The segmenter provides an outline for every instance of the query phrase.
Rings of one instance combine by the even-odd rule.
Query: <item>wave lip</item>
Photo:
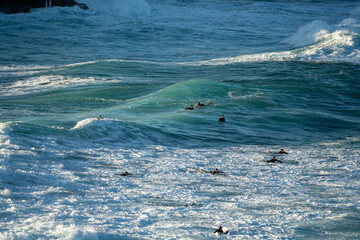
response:
[[[302,47],[316,43],[320,39],[329,34],[331,27],[327,24],[324,22],[320,20],[316,20],[299,28],[297,32],[290,37],[285,39],[280,43],[286,43],[292,46],[297,47]]]
[[[71,129],[75,134],[83,139],[91,139],[95,142],[108,143],[113,143],[123,145],[129,145],[133,146],[138,144],[143,145],[156,145],[160,143],[163,144],[171,142],[171,138],[165,133],[159,129],[136,123],[128,122],[123,121],[115,119],[109,119],[105,118],[99,121],[97,118],[88,118],[77,122],[75,126]]]

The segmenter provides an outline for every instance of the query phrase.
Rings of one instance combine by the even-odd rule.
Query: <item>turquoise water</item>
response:
[[[0,15],[0,176],[0,239],[218,239],[359,239],[359,200],[360,113],[359,52],[360,5],[353,1],[275,1],[119,1],[110,1],[106,7],[94,0],[88,0],[89,11],[73,8],[34,9],[30,14]],[[266,150],[277,151],[282,147],[290,154],[277,156],[283,164],[269,164],[262,161],[273,157]],[[212,105],[190,111],[184,109],[198,101]],[[217,167],[226,174],[214,175],[198,172],[199,167],[211,171]],[[230,229],[230,235],[220,236],[213,233],[221,225]],[[126,171],[134,175],[126,177],[115,175]],[[222,113],[227,121],[221,124],[217,121]]]

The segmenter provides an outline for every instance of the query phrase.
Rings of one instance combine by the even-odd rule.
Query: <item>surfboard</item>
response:
[[[229,229],[225,227],[222,228],[223,232],[223,233],[216,232],[215,234],[229,234]]]

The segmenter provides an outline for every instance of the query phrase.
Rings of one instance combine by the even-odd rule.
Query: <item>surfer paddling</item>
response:
[[[218,168],[215,168],[214,171],[207,171],[201,168],[199,170],[200,172],[211,173],[213,175],[220,173],[225,173],[223,172],[218,170]]]
[[[283,150],[285,149],[281,149],[278,153],[279,154],[289,154]]]
[[[211,102],[207,104],[203,104],[198,101],[196,105],[197,108],[204,107],[202,106],[207,106],[213,103]]]
[[[193,105],[190,105],[190,107],[184,109],[187,110],[194,110],[194,109]]]
[[[125,172],[121,174],[117,174],[115,175],[122,176],[132,176],[132,174],[127,172]]]
[[[284,150],[284,149],[282,149],[278,152],[274,154],[289,154],[285,151]],[[266,151],[269,153],[275,153],[273,152],[272,152],[269,150]]]
[[[277,159],[275,158],[277,157],[273,156],[272,159],[268,160],[264,160],[268,163],[273,163],[278,162],[282,163],[283,162]]]
[[[203,104],[198,101],[196,105],[196,108],[201,108],[199,107],[207,106],[213,103],[211,102],[207,104]],[[190,105],[190,107],[184,109],[187,110],[194,110],[195,109],[193,105]]]
[[[219,226],[219,227],[214,233],[228,234],[229,232],[229,230],[225,229],[224,230],[222,226]]]

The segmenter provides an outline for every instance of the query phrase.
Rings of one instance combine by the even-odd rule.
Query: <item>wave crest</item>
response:
[[[331,30],[330,26],[324,22],[319,20],[316,20],[299,28],[297,32],[290,37],[282,41],[282,43],[286,43],[295,47],[302,47],[316,43],[318,41],[325,36],[328,35]]]
[[[281,42],[296,47],[296,49],[285,51],[261,53],[214,59],[189,63],[180,63],[180,64],[193,66],[204,65],[223,65],[235,63],[250,62],[283,61],[311,61],[334,62],[341,62],[360,63],[360,52],[358,48],[360,34],[359,33],[359,25],[356,19],[346,19],[337,25],[331,26],[320,20],[316,20],[299,28],[297,32],[290,37],[285,39]]]

